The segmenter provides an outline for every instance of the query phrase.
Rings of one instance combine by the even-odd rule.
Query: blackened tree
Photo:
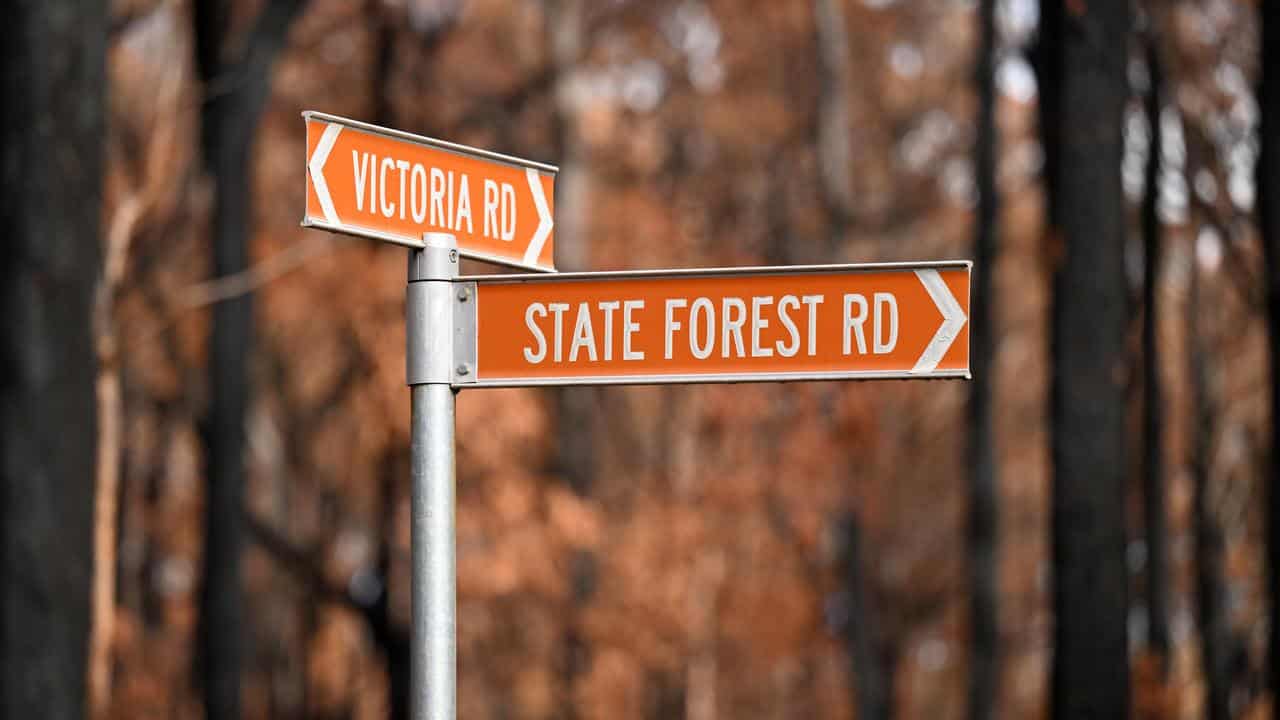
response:
[[[252,337],[252,297],[247,292],[214,305],[209,354],[210,403],[203,430],[206,445],[207,481],[204,569],[201,604],[201,653],[205,707],[209,718],[239,718],[242,611],[240,560],[243,537],[245,422],[249,396],[249,361]],[[269,96],[271,70],[293,20],[304,4],[303,0],[272,0],[264,6],[244,43],[228,42],[230,3],[225,0],[197,0],[194,13],[197,62],[207,95],[202,114],[202,151],[215,190],[212,223],[213,274],[217,277],[233,276],[247,271],[251,215],[250,194],[250,150],[263,109]],[[243,49],[233,54],[233,45]]]
[[[973,720],[982,720],[993,716],[999,665],[996,538],[998,513],[993,420],[994,384],[991,369],[995,343],[992,307],[993,277],[998,238],[999,200],[996,178],[998,144],[995,117],[996,92],[995,72],[998,43],[994,0],[981,0],[978,13],[981,37],[975,76],[978,99],[977,137],[974,151],[978,199],[973,259],[976,265],[971,312],[971,333],[973,381],[970,385],[969,408],[968,469],[970,489],[969,506],[969,541],[972,641],[970,651],[969,716]]]
[[[1260,156],[1256,167],[1261,234],[1266,262],[1272,391],[1271,398],[1272,418],[1269,496],[1267,510],[1267,554],[1271,603],[1268,645],[1270,673],[1268,683],[1273,693],[1280,691],[1280,564],[1280,491],[1276,490],[1280,480],[1280,388],[1280,69],[1280,5],[1273,2],[1259,4],[1261,27],[1261,77],[1258,94],[1260,110]]]
[[[0,224],[6,231],[0,247],[0,717],[78,720],[84,716],[93,555],[92,536],[96,435],[94,354],[91,319],[94,290],[101,273],[99,219],[102,192],[107,8],[103,0],[17,0],[6,5],[7,34],[0,50],[0,90],[6,102],[0,117]]]
[[[1124,506],[1125,456],[1125,337],[1129,317],[1123,255],[1125,224],[1121,168],[1131,10],[1129,2],[1085,3],[1064,0],[1045,4],[1041,55],[1044,137],[1049,165],[1049,250],[1053,265],[1051,336],[1052,539],[1054,634],[1051,713],[1058,718],[1125,717],[1129,711],[1129,686]]]

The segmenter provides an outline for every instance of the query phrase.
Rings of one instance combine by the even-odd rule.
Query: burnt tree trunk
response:
[[[382,469],[380,517],[381,539],[377,555],[377,567],[380,589],[370,608],[365,612],[375,643],[383,650],[388,680],[388,720],[408,720],[412,709],[411,652],[409,633],[397,624],[393,615],[390,584],[392,573],[396,510],[403,496],[397,491],[399,478],[408,477],[409,473],[400,463],[387,461]]]
[[[1271,392],[1271,450],[1267,507],[1267,542],[1268,588],[1271,601],[1268,646],[1269,663],[1268,685],[1273,694],[1280,693],[1280,358],[1280,5],[1274,2],[1259,4],[1261,24],[1261,80],[1259,85],[1260,127],[1260,156],[1256,167],[1261,237],[1266,260],[1267,302],[1270,348]]]
[[[559,100],[555,111],[555,132],[561,172],[560,190],[557,194],[556,225],[557,267],[567,271],[580,271],[588,269],[590,253],[586,237],[589,220],[587,164],[586,150],[578,132],[577,110],[570,102]],[[558,438],[556,469],[579,495],[589,495],[594,477],[598,389],[589,387],[566,387],[554,390],[559,427],[563,429]],[[586,40],[586,14],[590,5],[583,0],[545,0],[546,32],[555,81],[552,86],[561,87],[570,81],[583,53]]]
[[[561,97],[555,104],[555,136],[561,171],[556,200],[556,223],[557,267],[569,271],[588,270],[589,250],[586,237],[589,223],[589,163],[585,146],[579,135],[577,109]],[[553,468],[579,497],[591,495],[596,473],[600,389],[589,387],[566,387],[553,390],[554,411],[559,429]],[[575,700],[577,682],[590,666],[590,648],[581,628],[581,617],[595,592],[599,561],[592,550],[574,551],[568,569],[570,593],[560,668],[563,700],[560,715],[571,719],[579,716]],[[549,50],[554,87],[562,87],[571,80],[588,42],[587,13],[594,4],[586,0],[544,0],[545,40]]]
[[[842,541],[843,554],[841,558],[843,591],[847,605],[847,613],[842,630],[854,683],[856,717],[871,720],[888,720],[894,716],[893,688],[896,665],[896,656],[890,643],[885,641],[884,630],[873,598],[872,585],[868,577],[862,545],[862,532],[859,520],[853,512],[849,512],[839,519],[837,530]]]
[[[1210,494],[1211,460],[1213,446],[1215,409],[1210,384],[1207,352],[1199,318],[1202,291],[1200,273],[1192,254],[1187,311],[1187,338],[1193,404],[1193,438],[1190,463],[1193,485],[1193,523],[1196,570],[1196,597],[1198,621],[1201,633],[1201,664],[1206,686],[1204,717],[1210,720],[1228,720],[1230,685],[1229,648],[1231,641],[1228,620],[1225,613],[1224,572],[1224,537],[1213,511]]]
[[[817,111],[817,143],[820,186],[831,225],[827,251],[839,250],[853,215],[853,170],[849,103],[851,76],[848,33],[843,5],[837,0],[814,0],[814,11],[819,75],[821,82]]]
[[[102,0],[20,0],[6,5],[7,34],[0,53],[0,91],[6,102],[0,121],[0,223],[6,234],[0,245],[0,717],[75,720],[84,717],[93,553],[92,542],[96,438],[95,369],[91,322],[94,289],[101,274],[99,224],[102,194],[107,10]]]
[[[1150,141],[1145,177],[1145,194],[1142,210],[1142,227],[1144,248],[1142,341],[1143,385],[1143,487],[1145,538],[1148,557],[1145,589],[1148,618],[1147,643],[1150,651],[1158,660],[1162,677],[1166,677],[1169,670],[1167,526],[1165,503],[1163,444],[1164,403],[1161,386],[1158,329],[1158,295],[1161,249],[1161,225],[1158,213],[1163,140],[1160,118],[1161,112],[1162,73],[1154,33],[1148,38],[1147,59],[1149,86],[1146,101],[1146,112],[1150,128]]]
[[[992,718],[999,674],[999,651],[997,578],[998,564],[996,543],[998,518],[997,479],[994,452],[993,404],[994,382],[991,371],[995,340],[992,309],[993,273],[998,240],[999,200],[996,176],[998,141],[995,120],[995,61],[998,43],[995,21],[995,0],[980,0],[979,13],[981,40],[975,76],[978,95],[977,141],[974,151],[978,199],[974,248],[974,285],[970,314],[972,375],[969,399],[968,469],[970,489],[968,528],[969,538],[971,643],[970,647],[969,716],[972,720]]]
[[[206,447],[205,562],[201,601],[201,653],[205,710],[209,718],[235,718],[240,716],[240,669],[243,650],[240,554],[243,543],[242,503],[244,492],[245,419],[250,394],[249,365],[253,337],[251,296],[246,293],[214,305],[209,352],[209,408],[203,426]],[[260,116],[269,96],[271,71],[293,19],[302,7],[302,0],[272,0],[263,7],[238,57],[228,59],[228,3],[221,0],[197,0],[195,10],[197,61],[207,92],[202,114],[202,146],[206,168],[213,179],[214,197],[211,234],[214,276],[219,278],[243,272],[248,268],[248,243],[252,213],[250,198],[250,153]]]
[[[1124,269],[1124,200],[1120,172],[1123,149],[1122,125],[1128,93],[1126,78],[1131,9],[1127,2],[1087,3],[1065,1],[1046,4],[1043,36],[1050,39],[1046,54],[1044,95],[1053,95],[1054,116],[1044,130],[1053,172],[1049,185],[1050,253],[1053,263],[1051,338],[1052,537],[1054,637],[1051,701],[1054,718],[1121,718],[1130,711],[1127,633],[1127,574],[1125,566],[1125,338],[1128,315]]]

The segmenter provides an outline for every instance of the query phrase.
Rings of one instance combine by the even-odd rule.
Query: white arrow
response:
[[[933,372],[952,344],[967,321],[967,316],[937,271],[932,269],[915,270],[914,272],[943,316],[943,322],[911,371],[913,373],[926,373]]]
[[[331,225],[339,225],[340,221],[337,214],[323,174],[323,168],[335,144],[342,127],[335,123],[328,123],[323,133],[315,151],[308,163],[308,169],[314,189],[326,220]]]
[[[526,168],[526,177],[540,220],[539,225],[532,238],[523,258],[525,265],[537,266],[539,257],[554,224],[543,190],[539,175],[533,168]]]

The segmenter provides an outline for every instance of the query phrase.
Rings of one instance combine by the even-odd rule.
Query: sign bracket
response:
[[[453,322],[454,331],[453,352],[454,361],[453,372],[453,386],[457,389],[475,385],[477,381],[477,340],[478,336],[477,317],[477,284],[463,279],[453,281],[454,295]]]

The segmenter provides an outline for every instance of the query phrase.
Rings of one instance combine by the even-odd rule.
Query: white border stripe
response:
[[[329,123],[323,133],[315,151],[308,164],[308,168],[317,197],[321,205],[326,221],[334,225],[340,224],[323,172],[323,168],[343,127],[335,123]]]
[[[531,168],[526,168],[526,177],[534,202],[539,214],[539,225],[531,240],[523,258],[526,265],[539,266],[538,260],[545,244],[550,235],[554,222],[545,197],[538,172]]]
[[[961,328],[965,325],[967,318],[963,310],[937,271],[932,269],[919,269],[914,272],[943,316],[943,321],[911,372],[916,374],[933,372],[955,340]]]
[[[664,374],[544,377],[522,378],[471,376],[454,378],[452,386],[459,389],[482,388],[600,385],[706,384],[776,382],[858,380],[871,380],[972,379],[969,370],[942,370],[922,375],[907,371],[855,371],[776,372],[707,374]]]

